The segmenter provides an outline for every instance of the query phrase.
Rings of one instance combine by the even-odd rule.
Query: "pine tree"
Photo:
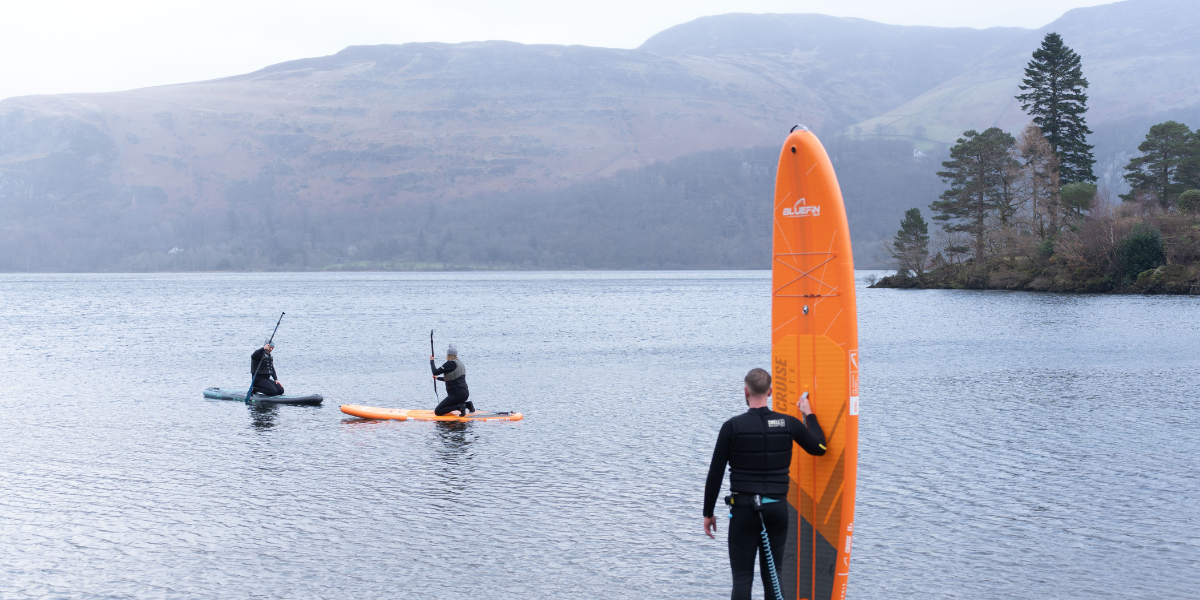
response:
[[[901,223],[901,228],[897,232],[888,251],[897,262],[898,272],[906,276],[911,272],[918,276],[923,275],[929,252],[928,245],[929,241],[928,226],[918,207],[907,210]]]
[[[1015,97],[1022,103],[1022,109],[1031,116],[1049,142],[1060,163],[1060,176],[1063,184],[1081,181],[1093,181],[1097,179],[1093,172],[1094,159],[1091,145],[1086,144],[1086,136],[1091,133],[1085,122],[1087,95],[1083,92],[1089,85],[1082,73],[1080,56],[1064,44],[1060,35],[1052,32],[1047,34],[1025,70],[1025,77],[1020,88],[1024,93]]]
[[[1076,182],[1062,186],[1061,193],[1062,205],[1069,213],[1073,213],[1077,217],[1082,216],[1083,212],[1091,209],[1097,192],[1097,185],[1090,182]]]
[[[1132,188],[1129,194],[1120,196],[1126,200],[1133,200],[1139,192],[1152,194],[1163,208],[1169,207],[1179,193],[1187,189],[1190,177],[1190,165],[1194,162],[1193,149],[1195,136],[1188,126],[1174,121],[1168,121],[1151,127],[1144,140],[1137,148],[1143,155],[1131,159],[1126,166],[1124,178]]]
[[[973,254],[977,261],[984,257],[988,217],[992,215],[1009,191],[1004,188],[1004,179],[1012,161],[1010,152],[1015,144],[1015,138],[994,126],[981,133],[972,130],[965,132],[950,151],[951,160],[941,163],[946,170],[937,173],[951,187],[929,206],[936,214],[932,219],[943,222],[942,229],[948,232],[961,232],[973,237]]]
[[[991,180],[993,188],[992,202],[996,217],[1002,227],[1008,227],[1012,225],[1021,203],[1018,191],[1021,172],[1021,163],[1013,157],[1012,151],[1015,145],[1015,139],[1010,135],[1005,133],[1006,138],[999,138],[998,141],[1005,151],[1003,155],[998,154],[994,156],[995,162]]]
[[[1186,152],[1188,156],[1181,165],[1177,178],[1178,182],[1182,184],[1188,189],[1200,189],[1200,129],[1198,129],[1190,135],[1186,144]]]

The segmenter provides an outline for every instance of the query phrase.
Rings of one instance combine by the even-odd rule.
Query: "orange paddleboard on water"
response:
[[[444,421],[454,422],[500,420],[515,421],[523,419],[523,414],[510,412],[481,412],[470,413],[464,417],[459,416],[455,413],[442,416],[435,415],[433,410],[420,410],[396,409],[355,405],[343,405],[339,408],[343,413],[362,418],[369,419],[389,420]]]
[[[826,600],[846,598],[854,512],[858,432],[858,344],[853,262],[846,214],[837,179],[827,153],[815,135],[803,128],[795,128],[784,144],[779,161],[775,191],[772,275],[772,365],[774,410],[801,417],[795,403],[805,391],[827,439],[827,453],[819,458],[795,450],[791,470],[789,531],[780,581],[786,599]]]

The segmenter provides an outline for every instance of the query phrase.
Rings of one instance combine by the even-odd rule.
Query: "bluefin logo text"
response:
[[[805,198],[800,198],[792,207],[783,209],[782,216],[787,217],[796,217],[819,216],[820,212],[820,206],[807,206]]]

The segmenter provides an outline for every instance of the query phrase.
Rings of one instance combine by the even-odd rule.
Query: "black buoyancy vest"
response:
[[[460,358],[456,357],[453,361],[449,361],[455,365],[453,369],[444,372],[443,377],[445,384],[448,393],[467,390],[467,386],[465,378],[466,371],[465,366]]]
[[[252,354],[251,369],[252,376],[256,378],[267,378],[273,380],[277,378],[276,374],[273,367],[273,356],[263,351]],[[259,358],[255,359],[256,354]]]
[[[786,415],[769,411],[757,412],[748,412],[731,419],[734,435],[729,459],[730,469],[730,490],[736,492],[781,497],[787,494],[789,487],[789,471],[792,455],[793,442]]]

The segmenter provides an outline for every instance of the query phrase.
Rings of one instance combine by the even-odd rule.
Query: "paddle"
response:
[[[253,390],[254,383],[257,377],[257,373],[261,367],[263,360],[260,360],[252,376],[252,380],[245,399],[245,403],[249,404]],[[286,313],[281,311],[281,315],[268,341],[264,346],[269,345],[273,342],[273,338],[277,331],[281,322],[282,318]]]
[[[435,356],[433,335],[434,331],[432,329],[430,334],[431,352],[431,357]],[[435,399],[439,398],[437,390],[437,381],[436,376],[433,379],[433,386],[435,394]]]

